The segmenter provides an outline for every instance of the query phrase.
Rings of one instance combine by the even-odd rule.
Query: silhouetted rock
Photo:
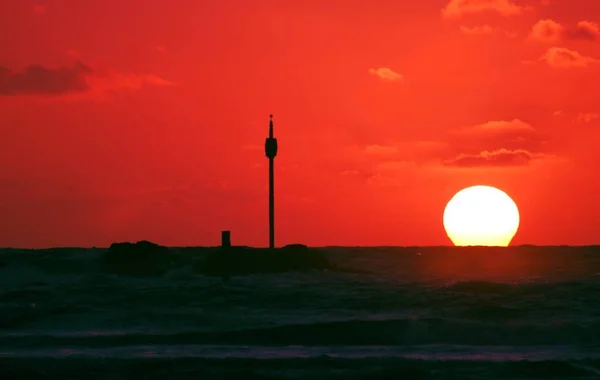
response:
[[[331,270],[335,269],[329,262],[323,253],[317,250],[310,249],[302,245],[293,245],[278,249],[262,249],[242,247],[234,247],[227,249],[220,249],[209,254],[204,260],[197,262],[194,266],[195,271],[202,274],[214,276],[226,276],[264,273],[301,272],[319,270]]]
[[[106,272],[115,274],[130,275],[159,275],[163,274],[171,268],[175,262],[175,258],[170,253],[168,248],[146,241],[141,241],[136,243],[113,243],[101,258],[102,269]]]

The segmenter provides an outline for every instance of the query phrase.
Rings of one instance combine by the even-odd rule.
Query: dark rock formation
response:
[[[227,276],[264,273],[301,272],[319,270],[330,270],[334,269],[322,252],[308,248],[302,245],[292,245],[279,249],[262,249],[242,247],[223,248],[208,254],[205,260],[197,262],[194,266],[195,272],[213,276]]]
[[[150,275],[162,275],[175,265],[176,258],[170,253],[168,248],[146,241],[141,241],[136,243],[113,243],[101,258],[101,263],[103,271],[115,274],[141,276]]]

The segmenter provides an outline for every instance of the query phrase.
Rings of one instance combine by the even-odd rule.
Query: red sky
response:
[[[444,205],[460,188],[478,184],[493,185],[507,192],[519,206],[522,224],[512,244],[600,244],[600,180],[595,169],[600,160],[600,27],[599,0],[431,0],[409,1],[318,0],[286,1],[277,0],[179,1],[153,0],[24,0],[0,2],[0,239],[0,247],[107,246],[114,241],[149,240],[168,245],[218,245],[222,229],[231,229],[233,244],[268,245],[267,160],[262,149],[268,130],[268,115],[273,112],[280,149],[276,162],[277,244],[301,242],[310,245],[449,245],[442,223]]]

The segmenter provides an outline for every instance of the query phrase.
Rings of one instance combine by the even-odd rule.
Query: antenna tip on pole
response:
[[[273,118],[273,114],[271,114],[268,116],[272,119]]]

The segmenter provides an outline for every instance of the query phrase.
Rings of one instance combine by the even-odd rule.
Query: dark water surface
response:
[[[0,379],[76,378],[95,379],[196,379],[304,379],[593,379],[600,378],[600,250],[594,247],[522,247],[506,249],[408,248],[327,248],[328,257],[336,264],[362,273],[337,273],[329,272],[251,275],[224,280],[194,274],[189,260],[160,277],[127,277],[102,273],[98,261],[104,251],[75,249],[35,251],[3,250],[0,255],[0,324]]]

